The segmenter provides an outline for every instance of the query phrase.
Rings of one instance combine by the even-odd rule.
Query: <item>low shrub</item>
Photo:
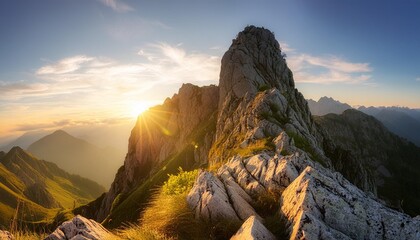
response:
[[[191,189],[198,174],[198,170],[197,169],[192,171],[184,171],[180,166],[179,170],[179,174],[178,175],[168,174],[169,178],[168,179],[164,184],[162,188],[162,190],[163,194],[170,195],[177,195],[185,193]]]

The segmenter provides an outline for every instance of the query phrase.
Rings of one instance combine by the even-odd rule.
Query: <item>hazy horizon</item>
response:
[[[316,100],[325,95],[352,106],[401,106],[420,109],[420,73],[417,66],[420,61],[420,34],[417,30],[420,17],[416,12],[420,5],[417,1],[395,2],[357,2],[316,1],[307,2],[285,1],[267,1],[263,3],[237,1],[212,3],[187,1],[179,2],[164,1],[160,2],[111,0],[61,1],[44,0],[35,2],[19,1],[5,1],[0,3],[0,29],[3,36],[0,42],[2,55],[0,67],[0,142],[4,143],[29,131],[80,128],[88,129],[94,126],[111,126],[134,125],[136,116],[149,107],[160,103],[177,92],[182,83],[191,83],[201,85],[218,84],[220,61],[235,35],[247,25],[263,26],[273,31],[287,57],[287,63],[293,72],[297,88],[308,99]]]

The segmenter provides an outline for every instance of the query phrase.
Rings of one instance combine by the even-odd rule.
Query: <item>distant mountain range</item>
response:
[[[351,106],[345,103],[342,103],[333,99],[334,98],[327,97],[323,96],[325,97],[321,97],[317,102],[311,99],[307,100],[309,108],[310,108],[312,114],[314,115],[321,116],[325,115],[329,113],[342,114],[345,110],[353,108]]]
[[[402,107],[367,107],[361,106],[356,109],[369,115],[373,116],[381,122],[392,132],[412,142],[418,146],[420,146],[420,109],[413,109]],[[342,114],[345,110],[353,108],[350,105],[340,102],[328,97],[323,97],[316,101],[309,99],[308,101],[308,105],[313,115],[322,116],[329,113]]]
[[[42,160],[40,160],[19,147],[14,147],[8,153],[0,152],[0,226],[9,227],[10,222],[18,208],[18,220],[23,221],[29,224],[40,223],[47,225],[46,219],[50,220],[62,210],[59,209],[69,209],[82,204],[85,204],[105,192],[104,188],[95,182],[79,176],[70,174],[58,167],[56,164]]]
[[[22,135],[9,143],[3,146],[0,146],[0,151],[9,152],[13,147],[18,146],[22,148],[22,149],[26,149],[34,142],[45,136],[50,133],[47,131],[42,130],[40,131],[35,131],[27,132]]]
[[[31,153],[40,158],[54,163],[70,173],[77,174],[95,181],[104,186],[109,187],[116,172],[122,161],[122,157],[119,151],[111,147],[105,148],[100,148],[84,140],[75,137],[62,130],[58,130],[32,143],[27,149]],[[97,171],[99,167],[101,171]]]

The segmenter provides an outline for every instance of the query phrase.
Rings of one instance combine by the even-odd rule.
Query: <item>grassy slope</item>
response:
[[[60,169],[54,164],[44,161],[38,159],[20,149],[16,149],[9,153],[1,159],[0,168],[0,226],[8,228],[15,211],[19,199],[24,203],[21,203],[18,218],[27,223],[23,225],[34,227],[35,225],[44,226],[51,224],[58,213],[65,209],[73,208],[76,205],[84,204],[92,200],[100,194],[104,189],[97,184],[87,179],[84,179],[78,176],[69,174]],[[47,208],[40,205],[43,203],[36,203],[26,197],[23,192],[32,182],[41,182],[54,199],[63,208]]]

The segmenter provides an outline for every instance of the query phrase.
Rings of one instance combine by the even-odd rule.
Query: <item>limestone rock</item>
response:
[[[13,240],[15,239],[13,235],[10,232],[6,231],[0,230],[0,240]]]
[[[195,213],[196,218],[200,218],[206,221],[216,221],[221,219],[234,220],[239,220],[238,216],[229,201],[230,201],[224,185],[217,177],[210,173],[205,171],[201,171],[198,176],[196,181],[193,187],[187,197],[187,201],[191,209],[193,209]]]
[[[388,208],[377,201],[371,198],[347,180],[340,173],[334,173],[326,169],[307,167],[293,183],[289,185],[282,194],[282,203],[281,210],[284,214],[292,223],[292,228],[291,239],[420,239],[420,217],[412,218],[407,215]]]
[[[219,85],[219,98],[218,117],[216,135],[217,150],[210,151],[210,160],[215,161],[222,161],[232,157],[232,149],[238,148],[242,145],[259,139],[276,137],[281,131],[286,130],[306,139],[314,152],[322,158],[326,165],[330,166],[330,161],[324,156],[322,148],[322,135],[317,131],[306,102],[302,95],[295,88],[292,72],[288,68],[278,43],[275,39],[274,34],[267,29],[250,26],[239,34],[223,57],[222,62]]]
[[[84,239],[96,240],[109,239],[115,239],[116,237],[107,230],[100,224],[91,219],[87,219],[79,215],[78,215],[71,220],[64,222],[52,233],[45,240],[65,240],[69,239],[73,240]]]
[[[254,216],[251,216],[244,222],[238,231],[231,239],[232,240],[274,240],[276,239],[274,235]]]

